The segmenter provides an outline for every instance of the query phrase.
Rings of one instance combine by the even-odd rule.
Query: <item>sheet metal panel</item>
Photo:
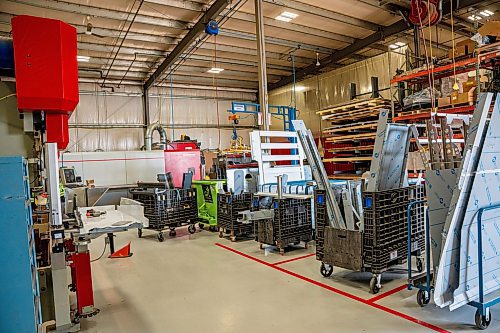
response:
[[[475,110],[469,130],[458,177],[457,183],[454,189],[448,215],[443,230],[443,241],[442,254],[439,263],[435,285],[434,300],[437,306],[444,307],[450,305],[450,310],[453,306],[454,300],[454,292],[459,288],[460,262],[461,252],[466,250],[462,246],[460,232],[464,223],[464,218],[467,213],[469,200],[473,186],[486,130],[486,124],[488,112],[493,96],[491,93],[481,94],[479,102]],[[480,207],[475,207],[476,211]]]

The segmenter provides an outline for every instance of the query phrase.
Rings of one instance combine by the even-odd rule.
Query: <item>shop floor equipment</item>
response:
[[[189,233],[194,233],[196,230],[195,224],[197,219],[196,189],[166,189],[164,184],[160,183],[138,183],[138,188],[129,190],[134,200],[141,202],[144,206],[144,215],[149,221],[149,225],[143,229],[154,230],[158,232],[157,237],[160,242],[164,242],[163,230],[169,229],[169,236],[176,236],[176,228],[185,225],[189,225],[188,229]],[[137,230],[138,236],[142,238],[143,228]]]
[[[218,196],[217,226],[219,229],[219,237],[223,238],[225,233],[228,234],[231,241],[236,241],[238,237],[246,237],[246,238],[255,236],[255,223],[243,223],[239,220],[238,222],[239,212],[251,209],[252,203],[252,193],[243,193],[239,194],[227,193],[219,193]]]
[[[317,189],[315,193],[316,233],[316,258],[321,261],[320,273],[327,278],[332,274],[334,266],[360,272],[371,272],[370,291],[375,294],[381,289],[381,274],[393,267],[406,262],[408,251],[408,231],[407,208],[411,201],[421,201],[423,197],[423,186],[412,186],[376,192],[363,192],[364,231],[339,229],[329,225],[327,220],[325,191]],[[424,269],[421,257],[424,251],[424,214],[423,203],[412,208],[415,213],[410,222],[413,231],[410,238],[410,254],[416,256],[419,269]]]
[[[252,212],[247,212],[247,221],[251,220],[256,221],[257,229],[257,239],[262,249],[264,244],[277,246],[281,255],[283,255],[286,247],[290,245],[297,245],[303,242],[306,249],[313,237],[311,205],[311,196],[305,195],[282,194],[279,190],[277,194],[265,193],[255,193],[252,205]],[[278,177],[278,186],[281,187],[281,177]]]
[[[434,288],[434,302],[441,307],[449,306],[451,311],[468,303],[478,308],[475,319],[478,328],[485,329],[491,321],[490,307],[499,301],[498,294],[500,287],[497,280],[500,270],[500,257],[498,253],[500,242],[498,227],[500,220],[499,210],[500,198],[497,160],[500,153],[500,97],[497,96],[490,118],[488,119],[493,97],[493,93],[484,93],[480,97],[471,122],[460,167],[458,171],[456,184],[448,184],[451,188],[454,186],[452,198],[442,232],[443,242]]]
[[[210,231],[216,231],[217,227],[217,196],[219,192],[221,192],[226,184],[226,180],[197,180],[192,182],[192,185],[196,190],[198,213],[198,219],[200,230],[207,226]]]
[[[30,187],[27,162],[22,156],[15,157],[0,157],[0,172],[2,176],[2,185],[0,189],[0,208],[3,213],[2,222],[2,232],[0,236],[0,265],[7,268],[0,276],[0,281],[2,288],[0,299],[3,305],[0,314],[0,332],[18,332],[35,333],[41,331],[41,316],[39,288],[37,274],[37,267],[31,205],[30,204]]]

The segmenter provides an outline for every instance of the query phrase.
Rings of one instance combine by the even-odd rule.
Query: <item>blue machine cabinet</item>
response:
[[[4,267],[0,277],[0,332],[11,332],[36,333],[41,322],[41,315],[36,263],[35,245],[32,216],[29,197],[30,193],[28,171],[26,160],[22,157],[0,157],[0,177],[1,181],[0,192],[0,267]]]

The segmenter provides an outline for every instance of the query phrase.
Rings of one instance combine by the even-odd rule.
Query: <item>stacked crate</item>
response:
[[[364,217],[364,232],[336,229],[329,226],[326,211],[326,191],[315,190],[316,232],[316,258],[324,263],[350,269],[354,269],[362,271],[369,271],[375,274],[379,274],[394,265],[403,263],[407,260],[408,248],[408,219],[407,210],[410,202],[423,200],[424,194],[422,186],[414,186],[383,191],[363,193]],[[423,204],[413,206],[411,217],[412,228],[411,239],[411,249],[413,255],[421,255],[425,248],[424,220],[425,216]],[[359,243],[359,249],[347,248],[347,244]],[[340,257],[349,257],[348,261]],[[350,242],[344,242],[347,238]]]
[[[255,227],[254,223],[249,223],[245,224],[238,222],[239,212],[251,209],[252,203],[252,193],[244,193],[236,195],[229,193],[218,193],[218,199],[217,225],[220,230],[220,237],[223,237],[223,232],[229,233],[231,241],[235,241],[236,237],[247,236],[251,236],[255,234]]]
[[[274,219],[258,221],[257,228],[257,235],[258,241],[262,244],[276,245],[280,249],[280,254],[284,254],[284,248],[290,244],[297,244],[304,241],[307,248],[307,242],[312,241],[312,227],[311,202],[310,198],[294,198],[286,197],[281,199],[273,198],[271,206],[274,210]],[[254,209],[256,204],[259,202],[254,200]]]

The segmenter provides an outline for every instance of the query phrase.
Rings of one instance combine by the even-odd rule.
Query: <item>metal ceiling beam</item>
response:
[[[125,11],[107,9],[98,7],[71,3],[63,1],[28,0],[4,0],[9,2],[41,8],[54,10],[86,16],[93,16],[127,22],[131,21],[132,15]],[[187,29],[189,23],[166,18],[160,18],[148,15],[138,14],[134,22],[153,25],[159,25],[165,27],[180,29]]]
[[[204,31],[206,23],[215,18],[228,6],[228,0],[216,0],[184,37],[174,49],[160,65],[156,71],[145,81],[144,87],[146,90],[153,85],[157,78],[159,78],[164,71],[169,67],[174,64],[177,59],[188,49],[199,35]]]
[[[313,75],[318,73],[320,69],[327,67],[353,53],[365,48],[370,45],[381,41],[386,38],[407,30],[410,28],[405,20],[401,20],[376,32],[365,38],[360,40],[333,54],[332,55],[320,60],[321,65],[317,66],[313,64],[296,72],[295,80],[300,80],[309,75]],[[482,1],[480,0],[458,0],[454,2],[454,10],[472,6]],[[275,83],[270,86],[270,90],[278,88],[293,82],[294,78],[293,76],[288,76]],[[448,15],[450,12],[450,3],[446,1],[443,5],[443,15]]]
[[[159,5],[171,7],[184,9],[188,10],[201,12],[201,11],[205,10],[207,6],[201,3],[193,1],[185,0],[146,0],[146,3],[159,4]]]
[[[374,23],[364,20],[346,15],[342,13],[337,12],[298,1],[290,0],[285,1],[269,0],[263,0],[263,2],[276,5],[295,10],[336,21],[370,30],[375,31],[383,27]]]

